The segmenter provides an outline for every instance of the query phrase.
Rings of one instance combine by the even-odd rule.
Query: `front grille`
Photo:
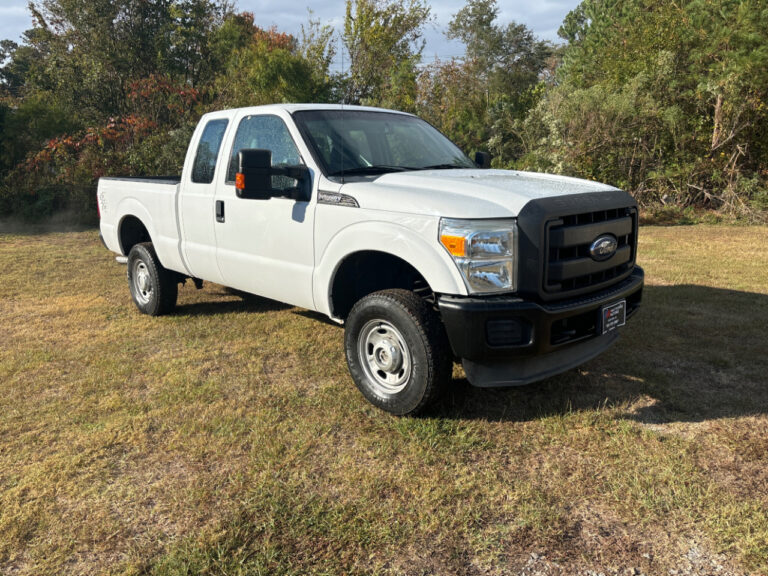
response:
[[[544,254],[548,255],[544,268],[543,289],[545,293],[564,297],[602,288],[620,281],[630,274],[634,266],[636,255],[637,233],[637,210],[633,207],[594,211],[564,216],[547,221],[546,226]],[[603,261],[598,261],[590,255],[590,246],[600,235],[613,235],[618,241],[617,249],[611,257]]]

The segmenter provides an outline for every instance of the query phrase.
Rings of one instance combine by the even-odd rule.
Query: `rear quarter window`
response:
[[[228,124],[228,120],[224,119],[212,120],[207,123],[204,129],[198,146],[192,171],[192,182],[197,183],[210,183],[213,181],[217,159],[226,128]]]

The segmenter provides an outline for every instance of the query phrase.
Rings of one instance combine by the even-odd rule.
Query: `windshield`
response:
[[[354,110],[319,110],[294,112],[294,118],[326,176],[330,177],[379,175],[384,173],[412,170],[461,168],[476,168],[475,164],[441,133],[420,118],[394,113]]]

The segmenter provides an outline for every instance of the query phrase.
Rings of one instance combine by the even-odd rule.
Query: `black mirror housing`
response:
[[[303,201],[309,201],[311,194],[311,176],[309,168],[302,165],[272,167],[272,150],[258,149],[243,149],[238,152],[238,170],[235,183],[237,196],[246,199],[268,199],[274,197],[288,197]],[[297,188],[285,190],[272,188],[272,176],[283,176],[297,180]]]
[[[255,149],[243,149],[238,152],[238,170],[235,182],[238,197],[250,199],[267,199],[272,196],[271,171],[271,150]]]
[[[475,154],[475,160],[474,158],[475,163],[479,168],[483,169],[487,169],[491,167],[491,156],[488,152],[478,151]]]

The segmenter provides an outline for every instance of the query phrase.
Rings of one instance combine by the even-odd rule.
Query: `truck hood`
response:
[[[616,190],[614,187],[586,180],[556,175],[503,170],[458,169],[454,170],[433,170],[385,174],[373,181],[345,183],[339,192],[355,197],[361,208],[417,214],[462,218],[489,218],[516,217],[529,200],[547,197]]]

